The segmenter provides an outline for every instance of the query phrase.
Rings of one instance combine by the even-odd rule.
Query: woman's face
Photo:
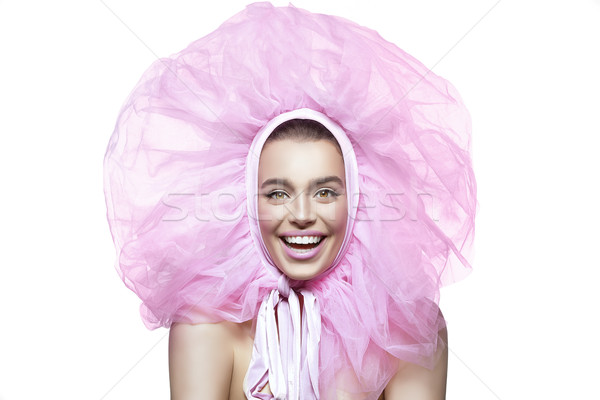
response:
[[[258,179],[258,208],[259,224],[263,240],[276,266],[291,279],[307,280],[317,276],[326,270],[334,260],[343,242],[347,219],[347,203],[345,185],[345,173],[342,155],[334,144],[326,140],[300,142],[288,139],[271,141],[264,146],[259,160]]]

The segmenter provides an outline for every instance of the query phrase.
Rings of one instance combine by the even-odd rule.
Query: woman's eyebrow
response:
[[[324,177],[316,178],[311,181],[311,187],[318,186],[326,183],[330,183],[333,182],[338,184],[343,187],[344,187],[343,181],[337,176],[326,176]]]
[[[289,188],[293,187],[292,186],[289,180],[285,178],[271,178],[264,181],[261,186],[261,190],[267,186],[272,184],[284,186]]]
[[[343,181],[337,176],[327,176],[323,177],[312,179],[310,183],[310,187],[313,187],[332,182],[336,183],[343,187],[344,187]],[[280,185],[289,188],[293,188],[293,186],[289,180],[285,178],[271,178],[266,180],[262,183],[261,188],[262,189],[271,184]]]

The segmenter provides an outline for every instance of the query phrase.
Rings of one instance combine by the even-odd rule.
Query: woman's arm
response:
[[[169,372],[170,378],[171,400],[195,400],[204,399],[227,400],[229,396],[233,364],[233,349],[230,335],[224,324],[185,324],[175,323],[170,327],[169,344]]]
[[[444,400],[446,392],[447,366],[448,358],[448,345],[438,348],[439,359],[433,370],[429,370],[423,367],[413,364],[401,361],[398,371],[388,384],[384,392],[384,400]],[[439,341],[447,344],[447,329],[445,328],[439,332]]]

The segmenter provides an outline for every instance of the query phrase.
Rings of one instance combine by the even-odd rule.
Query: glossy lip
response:
[[[280,242],[285,252],[290,258],[298,260],[305,260],[313,257],[317,255],[324,246],[324,244],[327,240],[329,238],[322,233],[318,231],[311,231],[308,230],[304,231],[290,231],[286,232],[280,236]],[[283,238],[289,236],[319,236],[323,237],[317,246],[309,251],[305,253],[300,254],[289,248]]]

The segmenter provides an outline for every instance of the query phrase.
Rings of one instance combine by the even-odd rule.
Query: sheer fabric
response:
[[[445,325],[437,307],[440,287],[460,279],[468,273],[476,206],[476,185],[470,158],[470,117],[454,86],[375,32],[339,17],[310,13],[302,9],[255,3],[220,26],[217,30],[170,57],[158,60],[145,72],[121,110],[103,162],[107,215],[117,252],[116,268],[125,284],[141,298],[141,317],[148,328],[169,327],[175,321],[191,323],[227,321],[241,322],[257,318],[264,300],[279,288],[279,276],[265,264],[264,251],[253,239],[246,174],[248,155],[255,137],[271,120],[292,110],[310,109],[327,117],[344,131],[356,155],[358,188],[353,227],[343,254],[331,271],[294,289],[312,294],[321,325],[318,352],[319,398],[332,400],[339,390],[359,399],[376,399],[395,372],[397,358],[432,368],[439,330]]]

